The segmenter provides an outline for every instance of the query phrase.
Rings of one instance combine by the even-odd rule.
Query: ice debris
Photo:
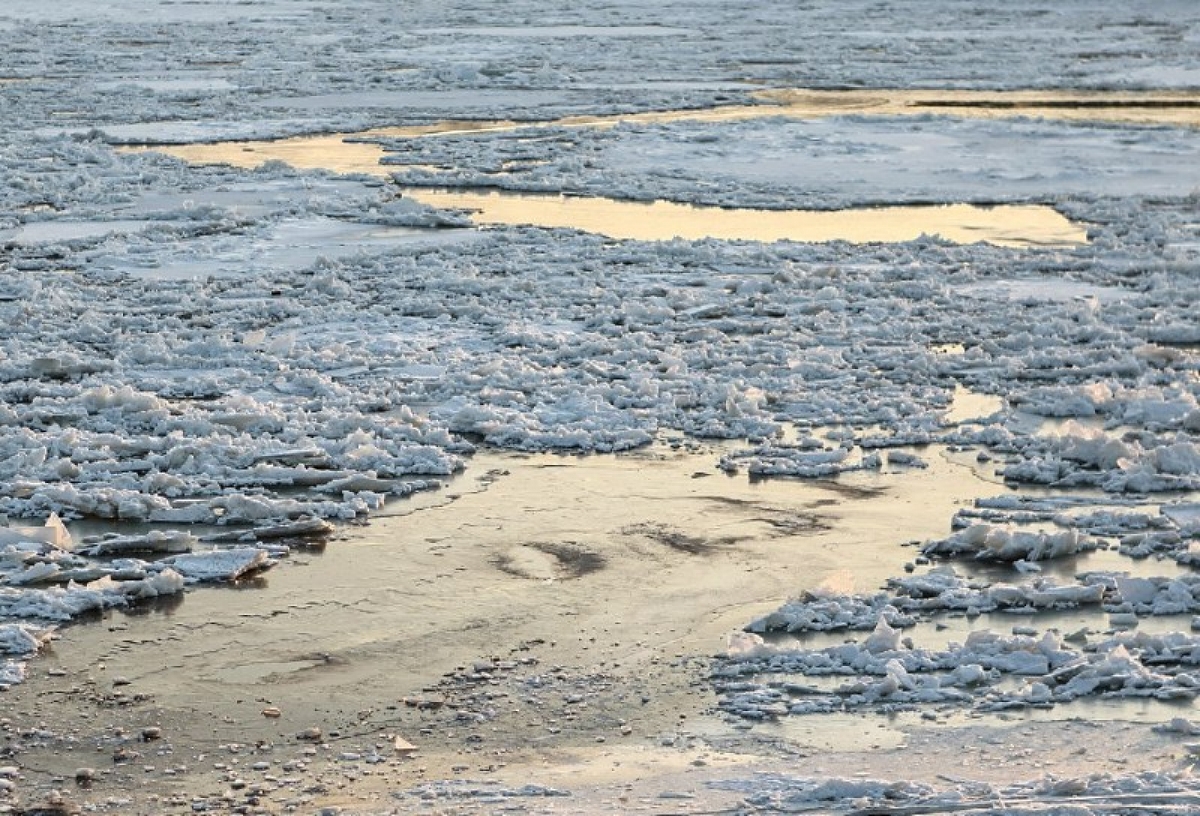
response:
[[[1101,542],[1087,538],[1072,530],[1051,533],[1021,530],[985,524],[975,524],[945,539],[926,544],[922,549],[922,553],[928,556],[947,556],[970,555],[977,559],[1010,562],[1024,561],[1033,562],[1063,557],[1098,548]]]
[[[132,553],[175,553],[188,552],[198,543],[195,537],[184,531],[156,531],[140,535],[106,535],[94,540],[85,540],[84,545],[75,549],[76,554],[90,557],[122,555]]]
[[[249,573],[265,569],[273,563],[265,549],[252,547],[242,547],[225,550],[220,550],[171,556],[157,563],[168,565],[188,582],[219,581],[233,581]]]
[[[732,716],[752,720],[771,719],[787,715],[821,713],[869,707],[887,711],[910,709],[923,705],[958,705],[982,711],[1051,706],[1090,696],[1191,700],[1200,694],[1200,639],[1197,635],[1128,633],[1076,647],[1051,630],[1038,637],[1023,635],[1004,636],[985,630],[972,631],[962,644],[952,643],[940,650],[919,648],[900,638],[882,618],[868,639],[819,649],[790,648],[766,643],[753,634],[739,633],[727,654],[715,663],[711,677],[720,696],[719,708]],[[837,681],[817,687],[789,678],[829,678]]]
[[[0,692],[8,687],[22,682],[25,676],[25,666],[28,658],[36,654],[54,635],[54,628],[39,628],[24,624],[0,624],[0,661]]]
[[[1041,610],[1072,608],[1082,605],[1099,605],[1108,596],[1113,603],[1121,603],[1115,578],[1111,573],[1092,573],[1084,582],[1060,583],[1049,577],[1038,576],[1023,584],[974,582],[960,575],[950,565],[943,565],[924,573],[888,580],[889,591],[866,595],[807,590],[775,611],[753,621],[745,627],[747,631],[758,633],[873,629],[881,618],[892,626],[907,627],[935,613],[951,611],[978,613],[1000,610]],[[1180,590],[1176,587],[1171,590],[1177,596]]]
[[[1148,430],[1116,436],[1103,429],[1091,428],[1069,421],[1059,433],[1029,436],[1013,442],[1020,456],[999,471],[1007,480],[1069,488],[1094,487],[1110,492],[1149,493],[1200,489],[1200,443],[1195,442],[1195,430],[1200,427],[1200,411],[1186,414],[1177,427],[1156,432]]]
[[[1109,816],[1116,813],[1181,814],[1193,812],[1200,793],[1200,782],[1186,772],[1146,772],[1135,774],[1096,773],[1077,777],[1047,775],[1038,779],[1006,783],[990,783],[945,778],[937,784],[857,778],[822,777],[814,778],[762,772],[743,778],[724,778],[710,782],[708,787],[743,794],[743,806],[756,813],[795,813],[812,811],[863,814],[971,813],[980,816]]]
[[[727,472],[735,472],[743,468],[755,476],[787,476],[813,478],[824,478],[851,471],[873,467],[869,455],[856,460],[851,457],[851,449],[847,447],[828,448],[823,446],[815,450],[809,445],[766,444],[752,449],[737,451],[722,457],[718,467]]]
[[[504,805],[514,799],[554,797],[569,797],[571,792],[561,789],[533,783],[529,783],[516,787],[506,787],[493,780],[476,781],[466,780],[446,780],[422,784],[406,791],[402,795],[426,802],[447,800],[460,801],[464,800],[503,807],[508,810],[513,805]]]

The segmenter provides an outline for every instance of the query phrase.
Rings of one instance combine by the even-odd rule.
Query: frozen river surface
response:
[[[11,2],[0,8],[0,509],[10,522],[0,533],[0,812],[689,812],[942,812],[1183,813],[1195,808],[1193,699],[1200,693],[1200,131],[1200,7],[1090,3],[603,4],[311,2]]]

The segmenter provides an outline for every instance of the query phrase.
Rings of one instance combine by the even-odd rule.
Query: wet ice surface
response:
[[[899,783],[827,782],[733,770],[691,792],[769,811],[1013,798],[1035,813],[1063,794],[1083,814],[1103,799],[1184,812],[1192,789],[1165,774],[1186,767],[1197,672],[1195,548],[1200,520],[1200,333],[1195,318],[1197,129],[1023,100],[1014,119],[977,118],[973,96],[914,111],[842,96],[819,116],[652,115],[597,127],[561,118],[764,104],[750,90],[848,84],[977,89],[1127,87],[1148,111],[1194,77],[1197,19],[1194,4],[1038,9],[935,4],[796,10],[620,5],[566,21],[523,2],[464,24],[455,3],[413,9],[393,27],[391,6],[272,3],[185,5],[148,2],[112,7],[70,2],[4,9],[6,100],[0,148],[0,507],[12,524],[0,541],[0,680],[20,717],[6,749],[25,770],[0,772],[0,797],[31,797],[61,786],[100,745],[116,762],[95,776],[104,795],[187,779],[176,809],[228,808],[248,794],[283,801],[300,785],[272,772],[364,780],[373,767],[406,807],[450,801],[483,811],[500,801],[541,809],[560,788],[581,795],[591,781],[545,759],[564,745],[612,770],[627,754],[599,754],[597,737],[691,762],[688,745],[738,746],[757,763],[772,740],[854,759]],[[1038,205],[1087,230],[1086,240],[955,245],[936,237],[860,245],[695,238],[647,242],[534,226],[473,230],[464,214],[421,205],[404,188],[431,185],[779,211],[921,204]],[[112,145],[358,132],[385,127],[361,144],[320,136],[320,149],[359,151],[339,166],[293,153],[294,168],[247,151],[251,167],[200,166]],[[80,731],[96,720],[92,703],[171,724],[193,772],[120,730]],[[1084,773],[1056,734],[1091,734],[1113,777],[1018,785],[1017,776]],[[418,780],[402,754],[380,760],[381,735],[414,728],[437,778]],[[234,765],[195,758],[237,740],[269,766],[251,788]],[[296,736],[328,716],[338,739],[293,758]],[[934,783],[945,754],[994,788]],[[490,751],[531,750],[494,784],[445,778],[503,773]],[[488,696],[498,689],[556,721],[529,722]],[[1000,761],[959,749],[994,726]],[[367,806],[323,788],[293,806]],[[508,124],[429,134],[430,123],[466,118]],[[172,614],[123,617],[53,628],[112,608]],[[498,448],[553,460],[498,466]],[[140,687],[130,696],[103,671],[110,661]],[[218,582],[248,591],[197,590],[173,608],[185,588]],[[454,486],[496,468],[468,497]],[[38,695],[50,685],[65,703],[51,711]],[[588,452],[584,466],[547,452]],[[396,715],[398,687],[417,702]],[[579,798],[594,813],[622,806]]]

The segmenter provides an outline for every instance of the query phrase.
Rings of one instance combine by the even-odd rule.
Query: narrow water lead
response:
[[[387,176],[392,170],[379,164],[386,150],[372,140],[390,138],[408,139],[561,127],[607,128],[623,123],[670,124],[678,121],[719,122],[774,117],[813,119],[844,115],[902,116],[941,115],[963,118],[1043,118],[1061,120],[1200,127],[1200,95],[1191,91],[1135,92],[871,90],[818,91],[803,89],[773,89],[753,94],[756,104],[731,105],[708,108],[600,115],[576,115],[548,121],[480,120],[448,120],[422,125],[382,127],[351,133],[322,134],[270,140],[250,140],[197,144],[131,144],[119,148],[126,151],[157,150],[193,163],[255,167],[274,159],[299,168]]]
[[[590,197],[500,192],[457,191],[409,188],[405,194],[429,206],[471,210],[476,225],[520,225],[584,230],[617,239],[643,240],[702,239],[821,242],[840,240],[856,243],[905,242],[930,234],[961,245],[982,242],[1008,247],[1068,247],[1086,243],[1086,229],[1045,205],[1008,205],[985,207],[970,205],[870,207],[836,211],[740,209],[696,206],[663,201],[635,202]],[[346,133],[278,140],[166,146],[155,149],[191,163],[255,168],[269,161],[281,161],[297,168],[387,176],[392,169],[379,163],[385,152],[378,144],[354,140]],[[432,126],[398,130],[410,136],[432,133]],[[477,123],[476,131],[489,130],[487,123]]]
[[[449,190],[407,189],[404,194],[420,202],[437,208],[469,210],[475,224],[577,229],[619,239],[655,241],[672,239],[699,240],[709,238],[726,240],[823,242],[839,240],[855,243],[906,242],[931,234],[961,245],[982,242],[1011,247],[1041,246],[1066,247],[1086,242],[1086,230],[1049,207],[1037,205],[1011,205],[984,207],[970,205],[873,207],[836,211],[739,209],[696,206],[663,201],[634,202],[600,198]]]
[[[300,168],[388,177],[394,169],[380,163],[386,152],[379,139],[438,137],[550,127],[608,127],[625,122],[730,121],[775,116],[804,119],[853,114],[899,116],[935,114],[977,118],[1034,117],[1069,120],[1200,126],[1200,97],[1190,92],[923,91],[889,90],[816,91],[801,89],[777,89],[754,94],[755,104],[699,109],[572,117],[543,122],[521,122],[510,120],[454,121],[280,139],[202,144],[125,146],[126,151],[154,149],[196,164],[222,164],[251,168],[276,160]],[[836,240],[861,243],[910,241],[924,234],[963,244],[982,242],[1009,247],[1067,247],[1086,243],[1086,230],[1048,207],[1032,205],[982,208],[968,205],[864,208],[841,211],[775,211],[697,207],[667,202],[640,203],[594,198],[413,189],[407,194],[430,205],[472,210],[477,224],[524,225],[578,229],[621,239],[655,240],[716,238],[733,240],[822,242]]]

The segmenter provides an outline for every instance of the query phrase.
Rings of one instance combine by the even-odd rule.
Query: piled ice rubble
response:
[[[1064,495],[1050,498],[1007,496],[978,500],[955,516],[956,533],[922,547],[924,559],[966,559],[967,565],[985,559],[1014,567],[1013,581],[998,581],[961,575],[949,562],[887,582],[886,590],[870,594],[850,594],[820,589],[805,591],[781,608],[750,623],[715,666],[713,678],[722,695],[720,707],[734,716],[755,719],[868,706],[889,709],[935,704],[961,705],[980,710],[1052,705],[1091,695],[1192,699],[1200,690],[1200,636],[1178,632],[1160,635],[1120,633],[1101,639],[1085,628],[1066,637],[1053,629],[1037,634],[1034,625],[1015,627],[1012,637],[979,629],[941,649],[920,648],[920,632],[901,638],[900,629],[938,623],[946,615],[974,617],[996,611],[1023,615],[1033,625],[1042,611],[1081,608],[1107,614],[1111,626],[1135,626],[1142,616],[1196,616],[1200,611],[1200,576],[1189,573],[1161,576],[1133,576],[1121,572],[1093,570],[1066,581],[1038,575],[1040,562],[1074,557],[1102,546],[1101,539],[1083,534],[1080,530],[1120,536],[1123,552],[1133,537],[1186,565],[1193,550],[1193,504],[1164,505],[1157,513],[1127,507],[1105,508],[1094,498]],[[782,633],[799,634],[839,630],[870,631],[869,636],[820,649],[763,640],[760,635]],[[837,685],[814,686],[794,677],[842,677]],[[1049,524],[1059,528],[1048,531],[1035,526]]]
[[[523,810],[525,806],[514,804],[514,800],[545,798],[570,797],[570,792],[562,789],[531,783],[515,787],[507,787],[493,780],[476,781],[463,779],[423,783],[396,795],[400,797],[415,799],[423,802],[468,801],[473,804],[490,805],[502,810]]]
[[[1145,594],[1144,583],[1161,588],[1162,597],[1171,597],[1171,603],[1163,605],[1149,604],[1144,611],[1158,610],[1158,614],[1179,614],[1180,599],[1186,596],[1188,608],[1200,611],[1200,580],[1189,576],[1173,579],[1128,579],[1108,573],[1092,573],[1083,581],[1060,583],[1049,577],[1037,577],[1026,583],[1015,584],[972,581],[960,575],[950,566],[941,566],[924,574],[888,579],[889,592],[861,595],[806,591],[777,610],[748,624],[745,631],[756,633],[781,632],[797,633],[817,631],[873,629],[881,619],[891,626],[909,627],[938,613],[963,612],[974,615],[1000,610],[1020,612],[1061,609],[1105,603],[1115,609],[1126,606],[1120,588],[1131,588],[1139,598]]]
[[[1187,303],[1158,298],[1179,284],[1177,269],[1164,271],[1144,290],[1124,289],[1100,311],[1049,300],[1018,304],[1025,332],[1005,333],[1018,305],[962,296],[959,285],[983,281],[1013,253],[992,247],[954,247],[931,242],[856,250],[840,245],[745,245],[726,242],[617,243],[584,234],[549,243],[537,231],[505,230],[470,241],[444,241],[416,252],[382,251],[313,259],[298,268],[252,268],[244,274],[183,277],[164,289],[130,270],[190,262],[238,244],[262,242],[286,219],[348,217],[369,221],[396,207],[394,190],[360,187],[353,195],[327,181],[302,199],[259,202],[266,211],[249,225],[218,207],[166,209],[171,234],[150,231],[78,241],[16,246],[13,262],[24,274],[0,309],[6,325],[23,327],[1,337],[0,511],[29,518],[55,511],[115,518],[234,520],[222,503],[234,494],[277,502],[285,489],[304,491],[270,512],[343,518],[368,512],[387,496],[415,489],[408,477],[443,476],[461,467],[470,439],[520,449],[620,450],[646,444],[663,428],[696,435],[773,441],[721,462],[760,475],[826,476],[883,463],[875,448],[942,442],[988,446],[1009,456],[1002,469],[1013,480],[1096,484],[1116,491],[1183,487],[1197,480],[1194,388],[1161,384],[1194,366],[1188,354],[1151,354],[1148,334],[1187,324]],[[127,207],[136,214],[147,184],[196,193],[246,183],[247,173],[186,167],[154,155],[115,157],[91,136],[15,144],[12,162],[31,167],[48,158],[86,167],[108,192],[85,195],[55,176],[43,180],[56,208],[82,215]],[[1103,416],[1147,429],[1135,440],[1025,434],[1007,410],[976,424],[945,421],[949,398],[958,384],[977,386],[1029,412]],[[1121,282],[1133,261],[1082,248],[1058,255],[1031,251],[1021,274],[1073,276],[1081,286]],[[780,445],[778,437],[787,422],[855,429],[837,445]],[[295,181],[298,175],[276,165],[249,176],[262,186]],[[80,259],[85,275],[46,274],[60,255]],[[969,345],[963,355],[937,355],[930,346],[948,335]],[[918,468],[922,461],[906,450],[891,453],[890,464]],[[623,134],[621,139],[673,139],[676,130]],[[1119,238],[1132,254],[1148,251],[1137,234]],[[13,189],[14,207],[30,203]]]
[[[949,556],[972,555],[975,559],[1014,562],[1022,561],[1033,562],[1071,555],[1101,547],[1099,540],[1085,538],[1075,531],[1045,532],[1017,530],[1007,527],[984,524],[975,524],[943,540],[928,543],[922,549],[923,554],[930,556]]]
[[[1161,415],[1145,416],[1126,404],[1124,414],[1113,422],[1132,421],[1145,430],[1116,433],[1068,421],[1060,432],[1024,437],[1012,442],[1019,455],[999,471],[1007,480],[1071,488],[1096,487],[1110,492],[1149,493],[1200,489],[1200,444],[1197,440],[1197,431],[1200,427],[1200,411],[1192,407],[1187,413],[1174,416],[1174,423],[1163,422]],[[1189,393],[1188,406],[1194,406],[1195,398]]]
[[[126,606],[134,601],[179,593],[185,587],[185,580],[179,572],[168,568],[154,568],[143,561],[121,560],[115,562],[100,576],[81,584],[72,581],[60,586],[51,585],[47,588],[28,587],[0,587],[0,617],[38,619],[65,622],[86,612]]]
[[[24,661],[19,658],[27,658],[37,653],[53,636],[53,628],[38,628],[24,624],[0,624],[0,664],[0,692],[9,686],[22,682],[25,675]]]
[[[720,463],[721,469],[730,472],[739,471],[742,461],[747,461],[746,470],[754,476],[776,476],[827,477],[866,467],[867,458],[852,459],[849,447],[830,448],[803,444],[790,446],[775,444],[769,444],[723,456]]]
[[[810,778],[762,772],[745,778],[728,778],[709,783],[713,788],[744,793],[744,805],[756,813],[792,813],[807,812],[903,814],[968,812],[980,816],[1102,816],[1121,813],[1180,814],[1193,812],[1200,797],[1200,783],[1189,772],[1146,772],[1139,774],[1096,773],[1079,777],[1048,775],[1039,779],[999,784],[943,778],[936,785],[912,781],[891,781],[863,778]]]
[[[33,620],[64,623],[88,612],[99,611],[182,592],[188,583],[230,581],[270,567],[288,548],[278,542],[294,536],[308,538],[328,534],[331,526],[318,519],[273,526],[247,529],[239,535],[248,540],[230,548],[225,542],[204,543],[187,533],[154,531],[145,534],[105,535],[76,547],[58,517],[53,515],[43,527],[0,527],[0,621]],[[46,632],[22,623],[0,623],[0,653],[29,657],[46,638]],[[0,669],[0,685],[18,683],[23,675],[22,661],[10,659]],[[167,555],[150,562],[129,555]],[[257,545],[261,540],[274,543]]]
[[[1180,633],[1161,635],[1126,633],[1075,647],[1051,631],[1037,637],[1022,635],[1003,636],[986,630],[971,632],[962,644],[952,643],[944,649],[919,649],[881,619],[872,635],[864,641],[812,650],[769,645],[756,634],[736,634],[726,655],[713,671],[713,680],[720,695],[719,708],[733,716],[754,720],[868,707],[890,711],[909,709],[924,705],[963,705],[978,711],[1050,706],[1088,696],[1193,699],[1200,693],[1200,636]],[[837,682],[816,687],[797,678],[834,678]]]

